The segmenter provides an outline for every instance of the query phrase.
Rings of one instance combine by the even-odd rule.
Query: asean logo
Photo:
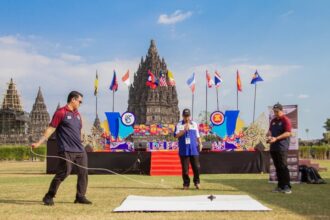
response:
[[[122,114],[121,119],[122,123],[126,126],[132,126],[135,122],[136,118],[135,120],[135,115],[133,113],[129,112],[126,112]]]
[[[210,120],[214,126],[215,125],[218,126],[224,123],[225,116],[224,115],[221,111],[217,111],[213,112],[210,116]]]

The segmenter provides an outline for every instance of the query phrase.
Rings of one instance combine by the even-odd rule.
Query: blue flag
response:
[[[118,83],[116,75],[116,74],[115,70],[114,73],[112,81],[109,89],[112,91],[117,91],[118,89]]]
[[[255,84],[259,81],[263,81],[263,80],[258,73],[256,69],[256,72],[255,72],[251,81],[251,84]]]

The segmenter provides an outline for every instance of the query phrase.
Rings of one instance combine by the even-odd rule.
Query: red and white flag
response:
[[[214,83],[210,75],[206,69],[206,77],[208,89],[209,88],[213,87],[211,86],[214,85]]]
[[[130,85],[129,70],[127,70],[127,71],[122,78],[122,80],[128,87]]]

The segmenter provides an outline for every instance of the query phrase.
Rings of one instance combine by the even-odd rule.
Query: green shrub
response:
[[[300,158],[304,158],[308,159],[306,158],[311,158],[311,154],[310,153],[311,147],[309,146],[300,146],[299,149],[299,154]]]
[[[301,158],[308,158],[319,159],[323,160],[326,159],[330,159],[329,157],[329,153],[330,149],[329,145],[322,145],[318,146],[300,146],[299,149],[299,154]]]
[[[14,160],[19,161],[28,160],[32,158],[37,159],[41,161],[44,161],[45,158],[44,157],[36,156],[32,154],[29,147],[25,146],[9,146],[5,145],[7,146],[0,146],[0,160]],[[45,146],[41,146],[41,147],[34,149],[34,152],[41,155],[46,155],[46,148]]]

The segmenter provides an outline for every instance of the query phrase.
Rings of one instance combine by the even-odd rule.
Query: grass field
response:
[[[45,175],[45,162],[0,162],[0,219],[127,219],[135,220],[162,219],[213,219],[330,219],[330,184],[317,185],[297,184],[293,185],[293,193],[289,195],[270,193],[274,186],[268,183],[268,174],[241,174],[201,175],[201,181],[202,189],[198,191],[194,189],[186,191],[181,191],[181,177],[157,177],[129,175],[129,177],[148,183],[148,185],[140,184],[127,180],[122,177],[113,175],[90,175],[87,197],[93,201],[93,205],[78,205],[73,203],[75,195],[76,176],[71,176],[63,182],[55,199],[55,206],[49,207],[42,205],[41,199],[47,190],[53,175]],[[273,210],[269,212],[187,212],[155,213],[112,213],[113,209],[119,205],[128,195],[170,196],[197,195],[202,194],[247,194]],[[330,161],[317,161],[321,166],[329,168],[327,172],[322,172],[321,175],[329,184],[330,180]],[[169,188],[160,187],[160,182]]]

